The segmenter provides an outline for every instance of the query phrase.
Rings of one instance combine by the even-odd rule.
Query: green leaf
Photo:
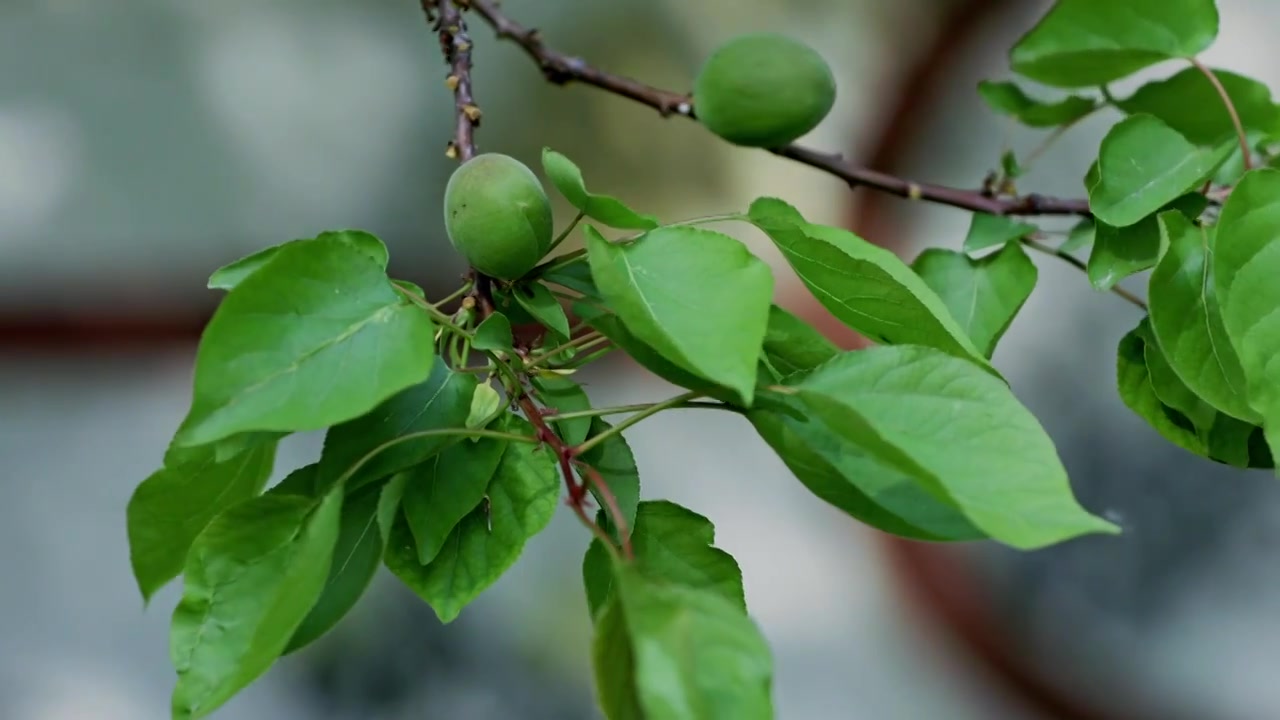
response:
[[[757,359],[761,351],[774,285],[771,270],[738,240],[716,232],[684,226],[656,228],[629,245],[614,245],[587,226],[587,249],[593,275],[604,297],[629,331],[673,363],[705,379],[732,389],[745,405],[750,405],[755,389]]]
[[[652,347],[631,333],[617,316],[610,314],[597,314],[589,318],[589,324],[643,367],[659,377],[678,386],[704,393],[719,400],[736,405],[739,401],[733,391],[696,375],[676,365],[668,360]]]
[[[885,344],[918,344],[937,348],[974,361],[995,372],[950,313],[941,299],[899,258],[891,252],[873,245],[845,230],[806,223],[796,210],[779,199],[761,198],[752,203],[748,219],[771,238],[814,296],[840,321],[874,341]]]
[[[489,316],[476,327],[472,346],[475,350],[499,351],[511,352],[513,344],[512,325],[505,315],[495,312]]]
[[[986,539],[987,535],[973,526],[953,501],[943,493],[935,493],[932,485],[877,459],[875,455],[846,440],[809,413],[793,398],[777,398],[793,410],[789,413],[780,410],[756,408],[746,417],[797,479],[816,496],[869,526],[894,535],[926,541],[952,541]],[[762,393],[761,400],[771,396]]]
[[[1132,226],[1116,227],[1100,222],[1096,225],[1094,245],[1088,261],[1087,272],[1092,285],[1099,290],[1108,290],[1120,281],[1136,273],[1155,267],[1167,249],[1167,238],[1162,235],[1156,214],[1151,214]],[[1190,193],[1167,205],[1164,209],[1176,209],[1189,218],[1197,218],[1207,205],[1206,199],[1198,193]]]
[[[1025,238],[1038,230],[1037,226],[1004,216],[999,216],[986,213],[975,212],[972,217],[970,226],[963,244],[963,251],[972,254],[987,249],[1006,245],[1010,242]]]
[[[261,493],[273,469],[276,447],[275,441],[255,446],[222,462],[217,461],[213,445],[178,451],[169,458],[166,467],[153,473],[136,488],[127,506],[127,523],[132,567],[144,600],[148,602],[152,595],[180,573],[192,542],[221,511]]]
[[[1018,242],[1010,242],[1000,251],[977,260],[972,259],[963,253],[937,248],[927,250],[918,257],[912,268],[938,295],[976,346],[987,358],[991,357],[998,342],[1032,292],[1037,282],[1038,270]]]
[[[233,506],[214,519],[193,544],[184,569],[184,594],[174,613],[171,634],[171,655],[179,677],[172,698],[173,717],[186,720],[208,715],[265,672],[287,646],[292,636],[316,603],[325,586],[339,532],[343,496],[340,491],[331,493],[318,503],[310,498],[287,494],[268,494]]]
[[[207,282],[210,289],[231,290],[247,277],[268,263],[283,248],[311,241],[307,240],[297,240],[287,243],[266,248],[246,256],[215,271]],[[366,255],[385,270],[389,257],[385,245],[376,237],[366,232],[353,230],[324,232],[316,239],[335,240],[347,243],[354,249]]]
[[[1117,531],[1113,525],[1089,514],[1076,502],[1051,438],[1003,382],[973,365],[929,348],[909,347],[878,347],[843,354],[814,371],[796,386],[797,399],[830,429],[883,463],[911,476],[937,496],[946,498],[959,507],[973,524],[994,539],[1020,549],[1038,548],[1085,534]]]
[[[621,433],[615,433],[583,454],[580,459],[598,472],[612,493],[621,513],[628,535],[634,531],[640,495],[640,483],[639,472],[631,448]],[[591,420],[590,436],[594,437],[610,429],[611,425],[601,418],[596,417]],[[607,509],[607,505],[598,489],[593,484],[589,484],[589,489],[601,508]],[[619,518],[612,518],[614,528],[619,527]]]
[[[560,303],[545,286],[537,282],[529,282],[513,288],[513,296],[525,311],[545,327],[566,338],[570,336],[570,326],[564,310]]]
[[[174,442],[185,447],[209,443],[246,431],[306,431],[319,429],[362,415],[394,393],[425,378],[432,364],[433,324],[421,310],[408,303],[369,256],[341,238],[325,237],[288,245],[227,295],[204,331],[197,353],[192,407]]]
[[[1218,93],[1208,78],[1196,68],[1189,67],[1171,77],[1147,83],[1128,98],[1116,102],[1117,107],[1129,114],[1144,113],[1154,116],[1196,145],[1211,145],[1234,139],[1236,135],[1233,121]],[[1273,103],[1271,91],[1266,85],[1250,78],[1227,71],[1214,69],[1214,73],[1228,94],[1246,131],[1275,132],[1280,126],[1280,107]]]
[[[1194,393],[1177,375],[1155,337],[1149,319],[1145,319],[1122,342],[1118,350],[1118,373],[1120,394],[1126,405],[1169,441],[1191,452],[1218,462],[1242,468],[1274,468],[1261,428],[1218,411]]]
[[[377,485],[362,488],[348,495],[343,503],[338,536],[324,589],[315,605],[295,632],[284,652],[291,653],[308,645],[328,632],[354,607],[368,587],[381,562],[384,545],[383,537],[377,526],[377,510],[384,488]]]
[[[1095,226],[1092,220],[1085,219],[1074,225],[1067,238],[1058,248],[1059,252],[1066,253],[1073,253],[1080,250],[1091,249],[1095,241]]]
[[[741,572],[736,561],[726,551],[713,547],[715,532],[711,521],[698,514],[669,501],[648,501],[640,503],[631,539],[635,561],[642,572],[652,580],[681,585],[718,594],[745,614],[746,606]],[[595,539],[584,560],[584,579],[590,611],[594,617],[607,603],[613,591],[609,569],[611,560],[600,540]]]
[[[580,293],[588,298],[597,299],[601,296],[592,276],[589,265],[585,255],[575,261],[541,273],[537,276],[544,282],[555,284]]]
[[[407,473],[401,472],[391,477],[382,487],[379,497],[376,518],[385,553],[385,548],[389,543],[390,536],[397,519],[401,517],[402,500],[406,485]]]
[[[591,403],[586,393],[579,384],[570,378],[556,373],[539,373],[530,375],[530,382],[539,393],[539,397],[546,407],[562,414],[587,411],[591,409]],[[583,417],[560,421],[553,421],[552,425],[566,445],[575,446],[583,442],[591,431],[592,417]]]
[[[811,325],[777,305],[771,305],[763,348],[764,354],[770,366],[779,373],[782,380],[814,368],[838,354],[840,349]]]
[[[983,80],[978,85],[979,94],[989,107],[998,113],[1012,117],[1025,125],[1035,128],[1057,127],[1074,123],[1095,111],[1100,106],[1095,99],[1072,95],[1054,102],[1047,102],[1034,99],[1028,96],[1023,89],[1013,82],[997,82]]]
[[[630,637],[624,620],[620,603],[615,599],[597,616],[592,647],[592,656],[598,701],[607,720],[646,720],[639,698],[635,682],[635,668]],[[613,571],[612,566],[605,565],[611,577]]]
[[[470,409],[464,426],[469,429],[476,429],[485,427],[492,421],[501,410],[503,401],[497,390],[487,383],[479,383],[475,388]]]
[[[432,607],[441,621],[447,623],[455,619],[464,607],[500,577],[519,557],[526,541],[546,527],[554,513],[559,489],[559,477],[555,458],[547,448],[526,443],[509,443],[487,490],[488,502],[471,512],[452,530],[436,558],[426,566],[420,565],[415,542],[407,522],[402,514],[392,529],[384,560],[390,570]],[[510,415],[501,424],[502,430],[531,435],[533,431],[526,421]]]
[[[1231,152],[1232,143],[1224,143],[1215,148],[1199,148],[1153,115],[1139,114],[1129,117],[1112,127],[1101,143],[1096,174],[1086,181],[1090,208],[1098,221],[1116,227],[1126,227],[1139,222],[1205,181]]]
[[[367,414],[331,428],[326,435],[320,461],[321,483],[331,483],[349,471],[370,453],[398,438],[418,432],[465,427],[478,381],[472,374],[453,372],[442,362],[435,365],[426,381],[398,393]],[[420,463],[459,439],[452,435],[438,435],[409,440],[392,445],[372,456],[347,480],[349,487],[357,487]]]
[[[1216,239],[1213,271],[1216,291],[1225,328],[1239,359],[1246,383],[1245,394],[1251,407],[1260,415],[1273,453],[1280,452],[1280,363],[1275,360],[1280,357],[1280,296],[1280,244],[1274,241],[1280,234],[1280,170],[1260,169],[1247,173],[1228,198],[1220,216]]]
[[[1098,0],[1058,0],[1041,21],[1016,43],[1010,53],[1011,66],[1015,72],[1047,85],[1070,88],[1102,85],[1127,76],[1149,66],[1171,58],[1191,57],[1205,50],[1214,40],[1218,31],[1218,14],[1213,0],[1127,0],[1109,3]]]
[[[241,453],[265,445],[275,445],[280,440],[287,437],[290,433],[282,433],[249,432],[236,434],[212,444],[215,462],[224,463],[229,461]],[[165,462],[166,466],[174,464],[173,457],[180,457],[193,450],[188,448],[172,445],[166,453]]]
[[[1243,370],[1224,326],[1213,282],[1213,241],[1211,229],[1195,225],[1179,212],[1168,211],[1158,216],[1161,232],[1169,248],[1152,275],[1149,288],[1151,324],[1158,342],[1181,381],[1193,392],[1218,410],[1243,420],[1255,421],[1260,419],[1248,404]]]
[[[407,291],[420,298],[425,300],[425,291],[418,285],[409,281],[398,279],[392,279],[391,281],[393,285]]]
[[[583,177],[579,168],[565,156],[548,148],[544,148],[542,156],[544,171],[552,183],[571,205],[588,217],[612,228],[646,230],[658,227],[658,221],[654,216],[635,212],[613,196],[590,194],[586,189]]]
[[[419,564],[427,565],[438,555],[448,536],[463,519],[481,504],[509,442],[495,439],[481,439],[475,443],[461,443],[450,446],[424,462],[404,472],[405,484],[402,499],[402,508],[415,542]]]
[[[619,602],[628,636],[635,671],[634,682],[644,717],[671,720],[772,720],[772,662],[767,644],[753,621],[740,608],[717,592],[654,581],[637,568],[623,566],[616,569]]]
[[[1163,437],[1176,445],[1197,454],[1205,454],[1207,449],[1188,418],[1164,404],[1156,394],[1147,365],[1142,325],[1123,337],[1117,348],[1117,379],[1119,395],[1126,406],[1145,421]]]

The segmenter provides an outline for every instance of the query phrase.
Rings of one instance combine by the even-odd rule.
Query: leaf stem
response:
[[[616,529],[621,542],[622,554],[628,562],[634,560],[634,554],[630,538],[630,530],[626,520],[623,516],[615,495],[597,469],[589,464],[575,459],[573,464],[580,469],[590,487],[596,488],[602,502],[606,507]],[[606,546],[613,546],[612,540],[605,540]],[[593,523],[598,528],[598,523]]]
[[[1026,247],[1060,259],[1087,274],[1088,270],[1087,264],[1075,257],[1030,238],[1025,238],[1021,241]],[[1111,292],[1144,311],[1148,309],[1145,301],[1116,284],[1111,287]]]
[[[550,423],[583,418],[601,417],[618,414],[641,412],[651,408],[655,403],[640,403],[635,404],[593,409],[548,415],[545,419]],[[688,409],[701,408],[737,412],[736,409],[719,402],[710,402],[691,401],[671,407],[679,409]]]
[[[335,484],[342,486],[358,471],[381,452],[403,443],[428,437],[454,435],[460,437],[498,439],[512,442],[539,443],[538,438],[512,433],[482,429],[450,428],[437,428],[409,433],[385,442],[369,451],[341,475]]]
[[[438,308],[448,303],[461,297],[471,291],[473,284],[469,281],[462,285],[459,289],[451,293],[444,298],[432,303],[434,307]]]
[[[1253,162],[1248,144],[1248,139],[1240,116],[1234,104],[1222,83],[1214,71],[1202,63],[1198,57],[1188,57],[1188,62],[1205,76],[1213,86],[1223,103],[1230,117],[1236,132],[1242,154],[1244,170],[1248,171],[1253,168]]]
[[[573,449],[574,456],[580,456],[607,439],[613,435],[619,434],[638,423],[664,410],[676,408],[687,402],[700,397],[702,393],[690,391],[661,402],[651,404],[628,418],[599,434],[587,440]]]
[[[535,366],[570,349],[576,348],[583,349],[608,341],[608,338],[596,331],[592,331],[529,358],[526,365]]]
[[[471,337],[472,333],[455,323],[451,317],[427,301],[408,290],[393,284],[394,288],[429,315],[440,325],[463,337]]]
[[[577,226],[586,214],[580,210],[570,223],[552,242],[546,252],[548,254],[560,245]]]

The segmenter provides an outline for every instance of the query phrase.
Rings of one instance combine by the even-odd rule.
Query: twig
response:
[[[429,21],[434,20],[434,30],[438,33],[442,53],[451,69],[445,83],[454,94],[456,114],[455,134],[448,147],[447,154],[461,162],[469,161],[476,154],[474,131],[480,125],[481,113],[473,98],[471,79],[471,53],[472,45],[458,5],[465,5],[464,0],[421,0],[422,7]]]
[[[1187,60],[1208,79],[1223,102],[1235,129],[1241,149],[1245,171],[1253,169],[1253,164],[1247,136],[1240,117],[1229,95],[1214,71],[1207,67],[1196,56]]]
[[[1030,238],[1025,238],[1021,241],[1026,247],[1051,256],[1057,257],[1087,274],[1088,270],[1087,264],[1075,257],[1044,244]],[[1145,301],[1116,284],[1110,288],[1111,292],[1146,312],[1147,306]]]
[[[778,155],[824,171],[847,182],[852,187],[865,186],[908,199],[929,201],[972,211],[1001,215],[1090,215],[1087,201],[1082,199],[1061,199],[1032,194],[1020,197],[1000,198],[987,196],[980,190],[967,190],[910,181],[849,163],[841,155],[821,152],[793,144],[769,151]],[[629,78],[608,73],[593,67],[580,58],[568,56],[546,45],[536,30],[524,26],[508,18],[493,0],[468,0],[470,7],[493,28],[498,37],[516,43],[535,61],[548,81],[558,85],[580,82],[632,100],[655,109],[664,116],[676,115],[695,118],[693,99],[687,95],[656,88]]]

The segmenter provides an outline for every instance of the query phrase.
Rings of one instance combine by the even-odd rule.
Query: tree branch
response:
[[[981,190],[968,190],[911,181],[849,163],[839,154],[825,153],[794,144],[769,151],[777,155],[796,161],[840,178],[854,188],[864,186],[904,198],[938,203],[972,211],[1001,215],[1090,215],[1087,201],[1082,199],[1060,199],[1033,194],[1017,197],[995,197]],[[632,100],[657,110],[662,116],[678,115],[692,119],[696,116],[691,96],[653,87],[630,78],[611,74],[590,66],[584,59],[567,55],[547,46],[535,29],[525,27],[506,16],[494,0],[467,0],[467,4],[493,29],[499,38],[515,42],[537,64],[548,81],[558,85],[580,82]]]
[[[421,0],[421,4],[429,22],[434,22],[433,28],[438,34],[442,52],[451,70],[445,82],[454,95],[456,114],[456,129],[447,151],[448,156],[464,163],[476,155],[474,132],[480,123],[481,113],[473,98],[470,73],[472,65],[471,58],[472,44],[460,11],[460,7],[467,7],[467,0]]]

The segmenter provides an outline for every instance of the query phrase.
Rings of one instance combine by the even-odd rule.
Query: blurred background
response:
[[[168,614],[180,591],[175,582],[144,611],[129,570],[123,511],[133,487],[155,468],[188,403],[195,338],[218,297],[203,286],[212,268],[265,246],[335,228],[366,228],[389,243],[393,273],[443,295],[464,269],[444,238],[439,197],[453,164],[443,156],[453,112],[436,41],[413,0],[225,0],[219,4],[158,0],[8,0],[0,5],[0,573],[0,718],[18,720],[159,720],[169,715]],[[1279,716],[1280,567],[1269,560],[1280,543],[1280,489],[1271,473],[1226,470],[1167,445],[1122,406],[1113,389],[1115,344],[1140,319],[1133,307],[1093,290],[1072,267],[1039,258],[1040,284],[995,359],[1057,442],[1083,503],[1125,527],[1122,537],[1081,539],[1043,552],[1017,553],[986,545],[945,547],[890,541],[810,497],[740,419],[675,413],[631,431],[647,498],[670,498],[707,515],[743,568],[750,608],[775,650],[778,717],[784,720],[1126,720],[1130,718],[1254,720]],[[1049,3],[984,0],[507,0],[505,10],[565,51],[663,87],[687,91],[701,59],[737,32],[774,28],[806,40],[830,60],[840,85],[836,111],[805,141],[915,179],[976,187],[1006,147],[1025,153],[1042,139],[987,112],[973,91],[978,79],[1007,76],[1005,51]],[[589,539],[567,512],[530,543],[517,567],[448,627],[385,574],[336,632],[278,666],[215,716],[242,720],[595,719],[579,558]],[[700,128],[582,87],[548,87],[527,59],[474,20],[476,96],[485,113],[479,149],[516,155],[534,167],[543,144],[565,152],[582,166],[589,184],[669,220],[744,208],[756,195],[782,195],[815,221],[846,225],[910,258],[927,246],[958,246],[970,221],[967,214],[854,191],[811,169],[721,143]],[[1223,39],[1204,59],[1274,84],[1280,77],[1280,6],[1266,0],[1220,0]],[[1102,113],[1071,132],[1038,160],[1022,187],[1078,197],[1087,163],[1114,117]],[[618,357],[583,378],[597,405],[665,398],[672,390]],[[806,295],[763,238],[744,231],[740,237],[778,268],[780,300],[847,341]],[[317,456],[320,437],[304,434],[281,447],[277,477]]]

